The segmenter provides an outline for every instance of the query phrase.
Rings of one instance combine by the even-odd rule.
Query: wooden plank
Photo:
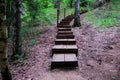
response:
[[[58,35],[57,34],[56,39],[74,39],[75,36],[73,35]]]
[[[77,41],[74,39],[57,39],[54,41]]]
[[[66,55],[63,54],[55,54],[54,53],[53,58],[51,62],[51,69],[55,68],[58,67],[56,68],[64,66],[65,62],[64,64],[65,60],[64,56]]]
[[[65,68],[69,67],[73,68],[78,66],[78,61],[75,55],[73,54],[69,54],[63,53],[65,54],[54,54],[53,57],[54,58],[51,63],[51,69],[58,68],[67,67]]]
[[[74,39],[56,39],[55,41],[55,45],[75,45],[76,44],[76,40]]]
[[[58,31],[58,35],[65,35],[65,34],[69,35],[73,35],[73,32],[71,31]]]
[[[59,25],[56,27],[61,28],[71,28],[73,26],[67,25]]]
[[[58,31],[71,31],[71,28],[58,28]]]
[[[61,25],[69,25],[69,23],[58,23]]]
[[[57,49],[66,48],[66,45],[55,45],[54,44],[53,49]]]
[[[73,32],[71,31],[58,31],[58,33],[69,33],[73,34]]]
[[[69,53],[73,53],[77,55],[78,51],[78,49],[76,45],[71,45],[73,46],[69,45],[65,45],[63,46],[59,45],[55,45],[52,49],[52,55],[55,54],[59,54],[64,53],[68,54]]]
[[[65,62],[76,62],[77,60],[77,58],[75,54],[65,54]]]
[[[66,45],[67,49],[77,49],[79,48],[75,45],[67,45],[67,47]]]
[[[53,57],[52,62],[64,62],[65,60],[65,54],[54,54]]]
[[[75,45],[55,45],[54,44],[53,49],[77,49],[79,48]]]

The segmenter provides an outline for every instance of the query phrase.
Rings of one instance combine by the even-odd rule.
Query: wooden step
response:
[[[52,56],[53,54],[57,54],[66,53],[66,54],[69,53],[73,53],[77,55],[78,51],[78,47],[75,45],[54,45],[52,49]]]
[[[71,31],[58,31],[58,35],[63,35],[67,34],[68,35],[72,35],[74,33]]]
[[[66,34],[62,35],[64,34],[60,34],[56,36],[75,36],[72,34]]]
[[[78,66],[78,62],[77,58],[75,54],[54,54],[52,59],[51,66],[52,69],[56,68],[67,67],[77,67]]]
[[[62,23],[68,24],[72,21],[62,21],[59,23],[63,24]]]
[[[69,25],[59,25],[56,27],[61,28],[71,28],[71,26]]]
[[[67,23],[66,23],[63,22],[58,24],[62,25],[69,25],[69,23]]]
[[[73,35],[58,35],[57,34],[56,39],[74,39],[76,37]]]
[[[58,31],[71,31],[71,28],[58,28]]]
[[[58,33],[58,35],[73,35],[72,31],[71,33],[66,32],[66,33],[61,32],[63,33]]]
[[[56,39],[55,41],[55,45],[75,45],[76,44],[76,40],[74,39]]]

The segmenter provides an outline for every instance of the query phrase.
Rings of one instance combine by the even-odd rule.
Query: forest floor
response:
[[[79,67],[75,69],[58,69],[50,70],[51,59],[50,55],[52,46],[54,45],[55,36],[57,31],[56,28],[57,27],[50,27],[43,30],[41,35],[39,38],[39,42],[36,44],[32,46],[30,46],[26,48],[26,52],[29,53],[27,58],[22,66],[21,66],[17,64],[16,66],[17,61],[13,63],[11,63],[11,68],[13,73],[14,79],[15,80],[120,80],[120,76],[117,74],[120,74],[120,34],[116,31],[116,27],[113,27],[106,30],[100,31],[96,29],[89,24],[84,20],[84,16],[81,17],[82,28],[73,28],[73,30],[77,43],[78,49],[79,47],[78,59]]]

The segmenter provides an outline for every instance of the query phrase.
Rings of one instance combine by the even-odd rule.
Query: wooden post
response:
[[[66,8],[64,8],[64,19],[66,16]]]
[[[56,1],[58,2],[57,11],[57,27],[59,23],[60,9],[60,0]]]
[[[58,27],[59,19],[59,14],[58,16],[59,12],[58,14],[59,10],[57,10],[57,25]]]

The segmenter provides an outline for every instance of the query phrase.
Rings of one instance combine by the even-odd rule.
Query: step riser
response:
[[[75,45],[76,43],[76,41],[55,41],[55,45]]]
[[[69,67],[70,69],[70,67],[74,68],[72,67],[77,67],[78,66],[78,62],[77,61],[75,62],[58,62],[60,63],[56,62],[52,62],[51,67],[52,69],[56,68],[59,68],[64,67],[62,68],[67,67],[65,68]]]
[[[69,25],[69,23],[60,23],[60,25]]]
[[[58,25],[58,27],[70,27],[71,29],[71,26],[69,25]]]
[[[60,23],[70,23],[70,19],[69,21],[60,21]]]
[[[58,29],[60,28],[67,29],[71,29],[73,27],[69,26],[59,26]]]
[[[57,36],[56,39],[74,39],[74,36]]]
[[[71,26],[58,26],[58,28],[71,28]]]
[[[52,49],[52,56],[54,53],[56,54],[67,53],[65,54],[73,53],[77,55],[78,49]]]
[[[69,31],[70,32],[66,31],[59,31],[58,34],[73,34],[73,32]]]
[[[58,29],[58,31],[71,31],[71,29],[67,28],[69,29]]]
[[[60,34],[56,36],[63,36],[61,37],[66,36],[75,36],[72,34],[66,34],[64,35]]]
[[[58,35],[73,35],[73,33],[58,33]]]

